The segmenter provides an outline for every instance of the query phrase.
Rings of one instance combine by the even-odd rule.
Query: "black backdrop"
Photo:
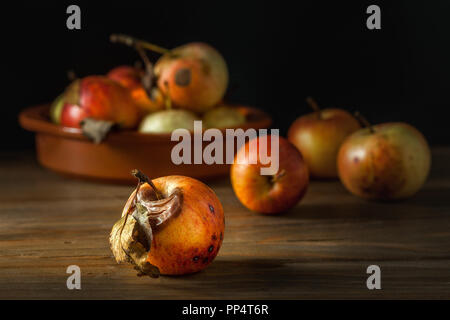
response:
[[[448,105],[450,65],[450,1],[285,1],[219,1],[195,2],[147,1],[141,3],[129,1],[112,2],[72,2],[80,5],[82,14],[82,30],[72,32],[66,28],[66,4],[61,3],[53,5],[41,3],[6,5],[2,3],[0,24],[2,32],[1,63],[3,83],[1,111],[3,118],[0,135],[2,149],[33,147],[33,135],[21,129],[17,123],[18,112],[28,106],[51,101],[68,83],[66,76],[67,70],[73,69],[78,76],[104,73],[116,65],[132,63],[139,58],[131,49],[109,43],[109,34],[114,32],[127,33],[170,48],[191,41],[205,41],[216,47],[227,60],[231,75],[229,100],[259,107],[269,112],[274,118],[274,125],[284,134],[295,117],[309,111],[304,101],[306,95],[314,96],[323,107],[334,106],[363,112],[372,122],[397,121],[409,122],[421,130],[432,144],[448,144],[448,121],[444,115]],[[369,4],[377,4],[381,7],[382,30],[368,30],[366,26],[366,9]]]

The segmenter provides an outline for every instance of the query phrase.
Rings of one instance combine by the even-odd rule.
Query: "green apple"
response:
[[[50,120],[56,124],[60,124],[61,117],[62,111],[64,104],[64,94],[61,94],[54,100],[50,108]]]
[[[165,110],[152,113],[146,116],[141,122],[139,128],[139,132],[146,133],[170,133],[174,130],[180,128],[187,129],[193,131],[194,129],[194,121],[198,119],[196,115],[192,112],[186,110],[176,109],[172,109],[168,110]]]
[[[230,128],[240,126],[246,122],[246,117],[235,108],[222,105],[206,112],[203,117],[203,125],[207,128]]]

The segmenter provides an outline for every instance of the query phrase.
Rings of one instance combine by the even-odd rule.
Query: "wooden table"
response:
[[[290,212],[276,217],[259,216],[246,210],[235,197],[227,179],[210,184],[223,203],[226,216],[226,231],[223,245],[216,260],[205,270],[197,274],[180,277],[161,277],[157,279],[138,277],[131,266],[116,264],[109,249],[108,236],[112,225],[119,216],[125,201],[132,190],[131,186],[110,185],[66,179],[40,167],[30,153],[1,154],[0,167],[0,299],[18,298],[85,299],[111,298],[116,299],[208,299],[212,298],[229,299],[386,298],[450,298],[450,149],[438,148],[433,151],[433,170],[428,182],[416,197],[403,202],[389,203],[368,202],[352,196],[337,182],[312,182],[304,200]],[[366,286],[366,269],[371,263],[381,267],[381,290],[368,290]],[[82,273],[82,290],[68,290],[66,268],[70,265],[79,265]]]

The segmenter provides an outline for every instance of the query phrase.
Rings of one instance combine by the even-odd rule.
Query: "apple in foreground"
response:
[[[391,122],[367,127],[355,132],[345,140],[340,149],[338,156],[338,165],[339,177],[346,188],[352,193],[363,198],[374,199],[397,199],[410,197],[418,191],[424,183],[429,173],[431,162],[431,156],[429,146],[423,135],[415,128],[409,124],[398,122]]]
[[[241,147],[235,156],[235,160],[231,167],[231,181],[233,189],[240,202],[250,210],[266,214],[277,214],[288,210],[294,206],[302,199],[306,192],[309,182],[309,176],[307,167],[300,152],[290,143],[285,139],[279,136],[279,170],[274,176],[261,175],[260,168],[269,166],[261,164],[259,148],[264,148],[265,144],[259,142],[267,137],[263,136],[251,140]],[[257,163],[254,164],[250,163],[251,158],[249,155],[249,150],[257,150]],[[267,150],[262,150],[263,155],[268,149],[267,156],[274,158],[271,154],[271,139],[267,139]]]
[[[133,174],[139,179],[138,187],[130,196],[122,212],[122,217],[114,226],[111,232],[110,240],[111,248],[118,263],[131,262],[140,273],[155,277],[160,274],[169,275],[179,275],[197,272],[208,266],[216,256],[221,246],[224,234],[224,214],[222,206],[214,191],[198,180],[183,176],[168,176],[150,180],[138,170],[133,170]]]
[[[336,162],[338,152],[341,145],[347,136],[361,128],[357,119],[348,112],[342,109],[333,108],[327,109],[319,109],[312,99],[308,99],[309,103],[314,106],[316,112],[304,115],[295,120],[289,129],[288,134],[288,140],[297,147],[302,154],[308,166],[311,177],[318,178],[338,178]]]

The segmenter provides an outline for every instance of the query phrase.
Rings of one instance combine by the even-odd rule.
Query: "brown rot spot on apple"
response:
[[[214,233],[211,238],[213,241],[217,240],[217,237]]]
[[[213,251],[214,247],[212,244],[208,249],[208,252],[211,253]]]
[[[185,87],[189,85],[191,81],[191,73],[190,69],[184,68],[178,69],[175,75],[175,82],[178,86]]]
[[[359,163],[360,159],[358,157],[354,157],[356,158],[353,158],[353,162],[355,163]]]
[[[195,256],[193,259],[194,262],[198,262],[199,258],[199,256]]]
[[[203,264],[206,264],[208,261],[208,257],[206,257],[202,260]]]
[[[211,212],[211,213],[215,214],[215,212],[214,207],[210,204],[209,203],[209,208]]]

